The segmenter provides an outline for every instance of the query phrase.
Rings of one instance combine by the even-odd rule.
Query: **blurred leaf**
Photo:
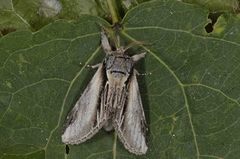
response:
[[[72,21],[78,21],[80,16],[85,14],[97,16],[104,18],[106,20],[111,21],[111,16],[109,10],[108,5],[106,0],[46,0],[33,0],[29,1],[17,0],[8,1],[4,0],[0,0],[0,31],[2,35],[4,35],[17,30],[30,30],[34,31],[38,30],[44,26],[58,19],[64,19]],[[122,0],[117,2],[120,11],[122,6],[124,10],[123,17],[125,12],[137,5],[144,2],[150,0]]]
[[[109,13],[106,8],[103,11],[102,7],[106,4],[96,2],[95,0],[61,0],[63,1],[55,0],[34,0],[28,1],[18,0],[8,1],[4,0],[0,0],[0,31],[5,33],[2,34],[8,34],[7,30],[10,28],[9,32],[17,30],[31,30],[35,31],[38,30],[47,24],[57,19],[64,19],[74,21],[79,20],[79,17],[84,14],[93,15],[99,16],[107,19]]]
[[[200,7],[176,1],[144,3],[128,12],[122,22],[123,26],[122,34],[126,41],[142,41],[147,44],[142,47],[136,47],[130,51],[133,55],[147,50],[147,57],[136,65],[140,73],[152,73],[152,75],[138,77],[140,89],[149,128],[148,139],[149,150],[146,155],[138,156],[128,153],[120,142],[117,142],[116,157],[120,159],[140,158],[183,159],[210,159],[215,158],[238,159],[240,155],[240,95],[240,53],[240,23],[239,19],[229,15],[223,26],[222,32],[207,34],[204,28],[208,21],[208,12]],[[67,114],[81,94],[95,71],[84,67],[88,64],[95,64],[102,61],[104,55],[100,48],[100,29],[97,23],[106,23],[98,17],[81,16],[78,23],[72,23],[64,21],[58,21],[51,24],[34,33],[27,31],[15,32],[1,38],[0,45],[0,159],[60,159],[99,158],[112,159],[114,139],[112,133],[101,131],[91,139],[84,143],[76,146],[70,146],[69,154],[65,155],[65,145],[61,143],[62,128]],[[216,27],[220,24],[218,20]]]
[[[12,5],[11,1],[1,0],[0,1],[0,9],[9,9],[9,11],[12,7]]]
[[[107,12],[107,9],[103,10],[102,8],[104,4],[104,8],[106,4],[99,2],[101,0],[64,0],[62,1],[64,8],[63,6],[63,10],[61,14],[61,17],[69,19],[79,19],[77,18],[83,14],[86,14],[99,16],[104,17]]]

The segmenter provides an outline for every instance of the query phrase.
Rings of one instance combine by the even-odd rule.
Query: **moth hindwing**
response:
[[[89,139],[103,127],[108,131],[114,129],[117,133],[120,140],[129,152],[139,155],[145,154],[148,148],[146,144],[146,140],[145,136],[146,130],[146,122],[136,76],[137,76],[137,72],[133,67],[136,62],[145,56],[145,53],[138,54],[131,57],[125,54],[127,47],[118,47],[114,50],[112,49],[105,31],[101,31],[101,44],[106,56],[103,62],[98,65],[97,71],[69,114],[67,120],[64,132],[62,136],[62,141],[67,144],[79,144]]]

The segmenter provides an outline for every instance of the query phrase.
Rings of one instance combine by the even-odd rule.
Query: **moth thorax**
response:
[[[124,86],[126,81],[128,80],[128,76],[130,75],[126,74],[123,74],[123,73],[110,70],[108,70],[107,73],[107,77],[109,84],[110,85],[115,86],[122,87]]]

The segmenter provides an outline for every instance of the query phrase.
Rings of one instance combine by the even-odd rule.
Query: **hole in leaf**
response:
[[[207,33],[211,33],[213,31],[214,27],[214,25],[217,21],[217,20],[222,13],[218,12],[216,13],[209,13],[208,18],[212,21],[206,25],[205,28],[205,29]]]
[[[65,153],[68,154],[69,154],[70,149],[68,145],[66,145],[65,149]]]

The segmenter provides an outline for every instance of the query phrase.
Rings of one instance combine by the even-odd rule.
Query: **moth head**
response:
[[[117,54],[124,54],[125,50],[126,51],[124,47],[122,46],[121,46],[117,48],[116,51]]]

